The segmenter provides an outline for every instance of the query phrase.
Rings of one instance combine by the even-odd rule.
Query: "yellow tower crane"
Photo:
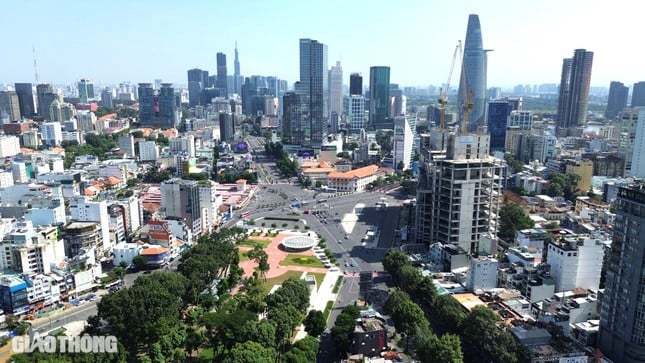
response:
[[[440,93],[439,97],[438,102],[440,106],[440,129],[443,130],[445,126],[445,115],[447,100],[447,94],[449,91],[450,83],[458,53],[461,59],[462,53],[462,47],[461,40],[459,40],[456,46],[454,51],[451,65],[447,81],[445,85],[445,93],[443,88],[440,89]]]

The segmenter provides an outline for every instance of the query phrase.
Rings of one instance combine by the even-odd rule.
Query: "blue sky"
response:
[[[227,54],[229,75],[233,73],[234,44],[237,39],[242,75],[274,75],[293,83],[298,78],[298,38],[312,38],[329,45],[329,67],[341,59],[346,84],[351,72],[361,72],[366,79],[371,65],[387,65],[391,67],[391,81],[406,86],[422,86],[446,82],[455,45],[465,37],[468,13],[479,14],[485,48],[494,49],[488,57],[488,86],[512,87],[517,84],[558,83],[563,58],[572,56],[574,49],[583,48],[595,52],[591,85],[608,87],[611,80],[618,80],[628,85],[645,79],[639,24],[644,5],[637,1],[615,0],[610,2],[593,0],[489,1],[400,0],[396,1],[338,0],[316,1],[292,0],[184,1],[123,1],[25,1],[12,1],[0,14],[0,34],[4,52],[0,59],[0,83],[34,82],[32,43],[35,47],[40,82],[70,83],[84,76],[103,84],[125,81],[149,82],[156,78],[186,84],[186,70],[196,67],[215,72],[215,54],[220,51]],[[456,68],[451,84],[456,86],[459,75]]]

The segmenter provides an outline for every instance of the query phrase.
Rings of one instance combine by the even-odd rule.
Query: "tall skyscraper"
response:
[[[200,104],[202,90],[207,87],[204,82],[204,71],[198,68],[194,68],[187,71],[188,80],[189,102],[189,107],[193,107]]]
[[[628,363],[645,362],[645,303],[643,299],[645,288],[645,260],[644,256],[645,246],[645,216],[642,212],[645,208],[645,185],[639,184],[628,187],[620,187],[616,201],[616,217],[613,226],[613,238],[606,265],[606,280],[600,316],[599,347],[604,355],[614,362]]]
[[[607,107],[606,106],[605,117],[610,118],[615,118],[625,108],[627,104],[628,92],[628,88],[622,82],[612,81],[610,84]]]
[[[51,84],[38,84],[36,87],[38,107],[38,114],[43,117],[48,118],[49,110],[50,105],[53,100],[51,96],[45,96],[54,92],[53,88]]]
[[[178,179],[172,179],[162,182],[160,186],[161,192],[161,211],[168,217],[184,218],[186,224],[190,229],[194,236],[199,236],[202,230],[201,219],[201,210],[199,194],[199,185],[197,181]]]
[[[633,85],[632,94],[631,105],[632,109],[634,107],[645,106],[645,81],[640,81],[642,82],[638,82]]]
[[[418,243],[430,244],[435,243],[448,244],[459,248],[468,254],[477,254],[480,237],[491,230],[495,230],[496,216],[500,203],[501,187],[496,176],[500,175],[501,161],[489,155],[489,135],[484,133],[461,135],[446,131],[420,135],[419,170],[419,185],[417,189],[416,238]]]
[[[139,83],[138,89],[139,101],[139,112],[141,125],[148,125],[160,127],[175,127],[178,118],[177,111],[177,104],[175,98],[174,89],[171,83],[162,83],[157,95],[151,83]]]
[[[111,89],[106,87],[102,92],[101,95],[101,100],[102,106],[108,108],[112,108],[113,106],[113,98],[112,91]]]
[[[305,117],[301,109],[303,102],[299,93],[295,92],[286,92],[282,99],[283,108],[282,127],[282,139],[284,144],[298,145],[302,145],[304,141],[304,134],[302,118]]]
[[[0,91],[0,113],[5,112],[9,117],[9,121],[18,121],[21,117],[19,99],[17,92],[13,91]]]
[[[216,88],[222,90],[222,94],[226,95],[227,91],[227,75],[226,56],[224,53],[218,52],[216,56],[217,66],[217,77]]]
[[[396,116],[394,119],[394,125],[393,148],[392,147],[393,155],[393,167],[397,170],[405,170],[410,168],[410,164],[412,160],[413,141],[414,135],[412,130],[405,116]]]
[[[220,140],[228,142],[232,140],[235,133],[235,127],[234,114],[229,112],[220,112],[219,115]]]
[[[362,77],[360,73],[354,73],[350,74],[350,96],[353,95],[363,95],[363,92]]]
[[[377,129],[393,129],[393,123],[391,119],[389,119],[390,99],[389,90],[390,92],[390,67],[386,66],[374,66],[370,68],[369,103],[369,127]]]
[[[305,124],[300,127],[304,132],[304,143],[313,146],[322,145],[323,137],[325,132],[324,128],[328,116],[327,111],[328,70],[327,65],[327,45],[311,39],[300,39],[300,82],[295,90],[303,96],[301,100],[304,104],[301,112],[309,114],[305,117],[301,117],[300,121]]]
[[[15,89],[18,96],[20,109],[20,113],[21,117],[27,118],[32,116],[35,112],[35,108],[33,95],[32,84],[30,83],[15,83]]]
[[[342,68],[339,61],[337,61],[335,66],[332,66],[329,72],[329,113],[335,113],[339,115],[343,113],[343,75]]]
[[[95,98],[94,90],[94,86],[92,82],[88,79],[81,79],[77,84],[79,95],[79,99],[81,103],[87,103]]]
[[[365,99],[363,95],[351,95],[349,98],[349,111],[350,133],[357,133],[364,129],[366,125],[365,108]]]
[[[490,134],[490,149],[494,151],[503,151],[505,145],[506,133],[508,118],[512,109],[507,99],[489,101],[488,104],[487,121],[488,131]]]
[[[581,127],[585,125],[587,114],[589,93],[593,59],[593,52],[589,52],[584,49],[576,49],[573,58],[564,58],[563,63],[557,114],[557,126],[561,134],[566,130],[577,127]]]
[[[241,86],[242,82],[241,78],[240,69],[239,56],[237,46],[237,42],[235,42],[234,63],[234,91],[237,95],[241,94]]]
[[[472,110],[470,111],[468,119],[468,131],[476,130],[480,127],[486,125],[486,119],[485,114],[486,110],[487,72],[487,57],[486,50],[483,49],[482,33],[478,15],[474,14],[469,14],[462,65],[462,71],[458,93],[458,101],[457,105],[460,118],[459,122],[463,122],[463,108],[467,101],[473,104]]]

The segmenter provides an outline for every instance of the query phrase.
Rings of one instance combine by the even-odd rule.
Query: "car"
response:
[[[353,260],[350,265],[352,266],[350,267],[356,267],[357,266],[355,262]]]
[[[347,235],[343,238],[347,240],[349,239],[349,236]]]
[[[342,244],[342,240],[339,240],[338,243],[341,244]]]
[[[345,267],[349,267],[349,264],[346,260],[344,264]]]

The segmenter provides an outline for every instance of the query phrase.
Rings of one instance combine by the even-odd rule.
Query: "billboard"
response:
[[[235,149],[235,153],[247,153],[248,151],[248,144],[245,142],[240,142],[236,144]]]
[[[322,145],[321,147],[321,151],[337,151],[337,146],[335,145]]]
[[[315,157],[315,153],[314,150],[310,149],[306,149],[304,150],[300,150],[297,152],[297,156],[301,158]]]

